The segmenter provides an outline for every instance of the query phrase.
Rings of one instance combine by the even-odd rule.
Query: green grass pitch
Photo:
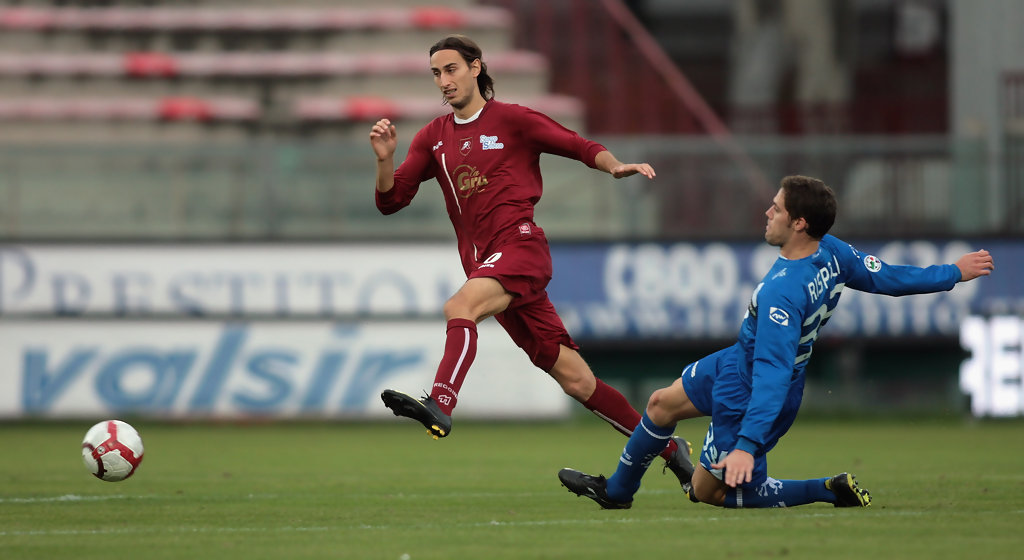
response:
[[[779,510],[728,510],[688,503],[671,476],[653,467],[631,510],[603,511],[591,501],[573,496],[558,484],[556,473],[563,465],[609,475],[626,440],[589,416],[564,423],[457,423],[451,437],[435,442],[413,421],[380,424],[354,423],[180,424],[134,420],[146,444],[145,461],[131,480],[111,484],[91,477],[81,464],[79,443],[91,422],[0,424],[0,559],[217,558],[353,558],[358,559],[727,558],[1016,558],[1024,553],[1024,422],[898,419],[855,421],[801,419],[771,455],[770,471],[776,478],[810,478],[850,470],[873,495],[874,504],[868,509],[838,509],[822,504]],[[705,430],[704,420],[681,423],[676,433],[699,443]]]

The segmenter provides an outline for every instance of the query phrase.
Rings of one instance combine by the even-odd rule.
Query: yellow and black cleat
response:
[[[386,407],[390,409],[397,416],[401,416],[417,420],[426,428],[428,432],[435,440],[446,436],[451,432],[452,421],[450,416],[441,411],[435,400],[428,396],[418,399],[414,398],[407,394],[389,389],[382,392],[381,397]]]
[[[868,507],[871,503],[871,497],[869,492],[859,486],[854,475],[844,472],[832,477],[825,482],[826,488],[832,491],[836,495],[835,507]]]
[[[686,440],[677,436],[673,436],[672,440],[676,442],[677,448],[667,460],[663,470],[671,470],[678,480],[684,492],[688,492],[691,486],[691,481],[695,468],[689,456],[692,450],[691,444]]]

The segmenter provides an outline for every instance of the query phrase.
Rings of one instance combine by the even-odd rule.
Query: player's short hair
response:
[[[804,218],[807,223],[807,234],[814,239],[821,239],[830,229],[835,221],[837,210],[837,203],[834,191],[821,180],[806,176],[794,175],[785,177],[780,181],[783,192],[785,208],[791,219]]]
[[[487,72],[487,65],[482,59],[482,50],[474,41],[463,35],[448,35],[430,47],[429,52],[430,57],[439,50],[456,50],[469,66],[475,59],[480,59],[481,70],[476,79],[481,93],[486,101],[494,97],[494,82]]]

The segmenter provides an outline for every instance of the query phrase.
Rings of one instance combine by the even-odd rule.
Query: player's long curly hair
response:
[[[430,56],[440,50],[456,50],[469,66],[475,59],[480,59],[481,70],[477,77],[477,81],[481,94],[486,101],[494,97],[494,82],[487,72],[487,66],[482,59],[482,50],[474,41],[463,35],[450,35],[433,44],[428,52]]]
[[[815,239],[821,239],[830,229],[834,223],[837,211],[837,203],[834,191],[821,180],[806,176],[794,175],[785,177],[781,180],[781,187],[783,191],[785,208],[789,215],[790,219],[804,218],[808,225],[806,234]]]

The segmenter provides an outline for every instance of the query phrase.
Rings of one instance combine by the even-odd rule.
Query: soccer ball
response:
[[[82,443],[83,460],[86,467],[93,475],[105,481],[120,481],[128,478],[135,472],[142,460],[144,451],[142,440],[137,431],[128,423],[118,420],[107,420],[96,424],[89,429]]]

